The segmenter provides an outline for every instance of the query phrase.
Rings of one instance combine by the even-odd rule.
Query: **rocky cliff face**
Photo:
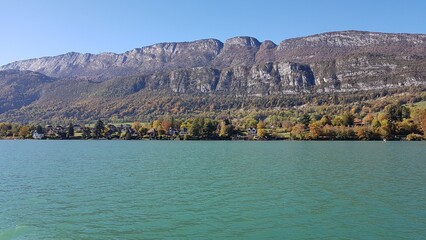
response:
[[[239,65],[248,66],[270,62],[293,62],[305,64],[310,64],[358,54],[376,54],[402,56],[426,56],[426,34],[391,34],[351,31],[327,33],[301,38],[285,40],[278,45],[270,41],[265,41],[261,43],[256,39],[251,37],[237,37],[226,40],[224,44],[218,40],[210,39],[180,43],[163,43],[135,49],[121,54],[108,53],[94,54],[69,53],[53,57],[46,57],[15,62],[1,67],[0,70],[10,69],[35,71],[52,77],[63,78],[85,78],[105,80],[117,76],[148,75],[157,72],[173,71],[183,68],[208,67],[222,69]]]
[[[120,112],[141,99],[152,101],[152,97],[172,95],[193,96],[201,94],[205,96],[257,97],[280,96],[302,93],[346,92],[409,86],[426,86],[426,34],[390,34],[350,31],[319,34],[307,37],[285,40],[278,45],[270,41],[261,42],[251,37],[235,37],[222,42],[212,39],[180,43],[162,43],[136,49],[120,54],[109,53],[95,54],[68,53],[63,55],[19,61],[0,67],[0,113],[38,105],[40,109],[47,109],[64,100],[73,107],[70,111],[83,106],[95,104],[93,98],[108,102],[112,99],[128,103],[113,111]],[[118,106],[109,106],[111,110]]]
[[[223,47],[223,43],[217,40],[211,39],[185,43],[163,43],[141,48],[137,48],[122,54],[109,53],[95,54],[83,54],[73,52],[53,57],[46,57],[16,62],[0,67],[0,70],[10,69],[19,70],[27,70],[36,71],[53,77],[66,78],[106,79],[118,76],[128,76],[140,74],[148,74],[160,71],[172,70],[182,68],[204,66],[210,63],[219,53]]]

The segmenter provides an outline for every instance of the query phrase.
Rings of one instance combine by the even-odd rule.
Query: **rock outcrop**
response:
[[[69,53],[57,56],[19,61],[0,67],[0,119],[17,119],[22,122],[34,118],[48,119],[51,113],[34,117],[36,109],[41,112],[49,111],[61,116],[68,115],[79,119],[99,113],[93,106],[103,106],[105,116],[118,115],[134,115],[138,105],[154,107],[155,99],[175,96],[190,98],[202,96],[197,100],[207,104],[207,98],[247,98],[278,96],[282,98],[289,94],[312,93],[347,92],[419,86],[426,86],[426,34],[392,34],[350,31],[319,34],[307,37],[284,40],[278,45],[268,40],[261,42],[252,37],[234,37],[223,42],[213,39],[208,39],[191,42],[175,43],[162,43],[136,49],[120,54],[111,53],[93,54]],[[168,108],[163,106],[155,106],[163,110]],[[176,104],[175,110],[183,107]],[[142,110],[149,114],[150,109]],[[194,110],[189,105],[185,107]]]

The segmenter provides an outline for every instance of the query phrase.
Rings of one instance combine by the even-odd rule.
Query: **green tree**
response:
[[[74,135],[74,128],[72,123],[69,123],[67,131],[67,138],[73,137]]]
[[[401,121],[405,118],[409,118],[410,116],[410,109],[404,106],[397,104],[393,104],[385,107],[385,112],[389,117],[390,120],[395,122],[396,121]]]
[[[227,138],[231,137],[234,129],[232,123],[227,119],[220,121],[220,127],[219,136],[223,138]]]
[[[191,135],[193,137],[201,137],[202,135],[202,130],[204,119],[198,118],[198,117],[194,119],[190,128],[189,129],[189,135]]]
[[[354,121],[355,117],[351,112],[347,111],[342,114],[343,126],[352,126],[354,125]]]
[[[337,116],[333,118],[332,123],[333,126],[342,126],[346,123],[345,122],[342,117],[343,116]]]
[[[90,128],[86,127],[85,126],[82,130],[82,138],[85,139],[89,139],[91,136],[91,132]]]
[[[207,138],[210,138],[214,136],[217,128],[217,122],[214,121],[210,119],[205,119],[204,122],[202,131]]]
[[[36,128],[36,131],[38,134],[42,134],[43,133],[43,129],[39,124]]]
[[[94,131],[93,134],[95,138],[99,138],[103,136],[103,134],[102,134],[105,127],[103,122],[102,120],[98,120],[95,125],[93,131]]]
[[[326,115],[322,116],[322,117],[319,122],[322,126],[329,125],[331,125],[331,121],[329,116]]]
[[[129,129],[125,130],[127,131],[123,131],[120,135],[120,138],[126,140],[130,140],[131,138],[131,134]]]
[[[310,124],[311,120],[311,118],[309,114],[305,113],[306,114],[303,114],[300,120],[301,123],[304,124],[305,128],[306,127]]]

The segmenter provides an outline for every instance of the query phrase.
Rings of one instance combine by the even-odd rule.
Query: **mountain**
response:
[[[0,121],[10,120],[19,121],[47,121],[60,118],[82,120],[100,117],[106,118],[141,117],[152,114],[181,113],[188,113],[200,111],[209,106],[215,111],[256,104],[267,98],[276,98],[280,102],[284,102],[296,94],[311,94],[366,91],[412,87],[423,88],[426,84],[426,34],[395,34],[354,31],[324,33],[306,37],[284,40],[278,45],[270,41],[260,42],[252,37],[234,37],[223,42],[213,39],[208,39],[190,42],[176,43],[162,43],[136,49],[120,54],[111,53],[95,54],[68,53],[63,55],[14,62],[0,67]]]

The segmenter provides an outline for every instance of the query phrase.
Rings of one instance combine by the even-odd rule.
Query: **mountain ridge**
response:
[[[104,53],[98,54],[70,52],[56,56],[37,58],[13,62],[0,67],[0,70],[11,69],[36,71],[54,77],[75,77],[108,79],[110,77],[149,74],[161,70],[175,70],[181,68],[208,66],[221,69],[232,65],[249,65],[262,63],[270,61],[291,61],[301,63],[311,63],[329,60],[342,55],[365,53],[374,53],[389,54],[396,51],[408,55],[425,55],[426,34],[380,33],[350,30],[350,31],[331,32],[284,40],[278,45],[271,41],[266,40],[261,43],[256,38],[245,36],[229,38],[224,43],[216,39],[205,39],[187,42],[180,42],[160,43],[130,50],[123,53]]]
[[[262,101],[271,97],[279,99],[274,102],[287,102],[290,97],[299,94],[323,94],[392,89],[402,89],[408,87],[415,87],[420,89],[426,85],[426,34],[394,34],[359,31],[341,31],[318,34],[305,37],[288,39],[278,44],[268,40],[261,42],[255,38],[246,36],[234,37],[222,42],[216,39],[206,39],[189,42],[173,43],[160,43],[127,51],[121,54],[110,53],[94,54],[85,54],[72,52],[56,56],[18,61],[0,67],[0,84],[3,88],[0,92],[0,120],[26,121],[55,118],[87,119],[97,116],[105,118],[116,116],[135,116],[143,113],[149,115],[158,110],[163,113],[170,111],[190,113],[208,107],[209,100],[215,107],[211,107],[214,111],[239,106],[248,106],[243,101],[248,101],[257,106],[252,97]],[[231,101],[236,98],[240,99],[234,105]],[[155,101],[162,102],[155,106]],[[172,103],[163,100],[168,98]]]

